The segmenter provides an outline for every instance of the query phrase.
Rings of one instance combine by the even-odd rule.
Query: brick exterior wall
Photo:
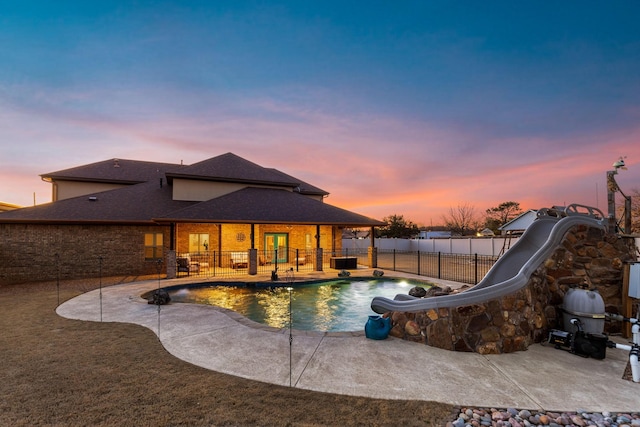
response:
[[[56,280],[58,276],[62,280],[105,276],[117,276],[128,275],[137,276],[157,274],[157,262],[144,259],[144,233],[163,233],[164,254],[169,248],[170,228],[166,226],[62,225],[23,224],[0,224],[0,285]]]
[[[96,225],[0,224],[0,285],[47,281],[85,278],[129,275],[140,276],[158,274],[158,263],[144,258],[144,237],[146,233],[163,233],[163,258],[170,248],[170,226]],[[175,226],[176,253],[189,252],[189,233],[209,233],[209,251],[247,251],[250,247],[251,226],[247,224],[214,224],[180,223]],[[288,235],[290,249],[306,250],[310,235],[311,249],[315,249],[316,226],[256,225],[255,249],[264,249],[264,233],[284,233]],[[320,244],[326,253],[333,249],[341,250],[341,233],[338,227],[334,232],[333,226],[321,226]],[[161,274],[165,274],[166,261],[162,266]],[[223,237],[220,243],[220,229]]]

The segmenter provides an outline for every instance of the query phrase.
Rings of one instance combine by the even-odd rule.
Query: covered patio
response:
[[[196,275],[212,276],[246,274],[253,275],[270,272],[281,272],[291,269],[295,271],[322,271],[332,264],[331,258],[349,256],[342,249],[342,230],[346,227],[371,227],[370,242],[367,258],[357,261],[371,267],[376,267],[373,229],[385,223],[337,207],[322,203],[293,191],[249,187],[207,202],[203,202],[176,212],[170,217],[153,218],[156,223],[170,226],[171,233],[168,251],[166,255],[168,278]]]

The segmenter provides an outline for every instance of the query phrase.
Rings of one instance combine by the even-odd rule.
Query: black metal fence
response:
[[[378,268],[409,273],[418,275],[470,284],[476,284],[482,279],[497,260],[497,256],[470,254],[460,254],[424,252],[416,251],[378,250],[377,259]]]
[[[476,284],[482,279],[497,260],[498,256],[471,254],[456,254],[437,252],[386,250],[377,249],[377,268],[408,273],[440,279],[470,284]],[[177,277],[234,277],[248,274],[248,251],[211,251],[187,254],[177,254]],[[277,274],[282,275],[292,268],[294,272],[313,272],[316,256],[316,250],[282,248],[276,251],[258,251],[257,274]],[[369,255],[367,249],[345,249],[338,251],[323,251],[323,269],[331,269],[331,258],[356,258],[358,265],[369,266]]]
[[[195,253],[176,253],[176,271],[177,277],[234,277],[248,274],[249,268],[249,259],[248,251],[211,251]],[[257,269],[257,274],[282,274],[286,271],[292,269],[296,272],[305,271],[313,271],[314,267],[315,251],[290,248],[282,248],[274,251],[258,250]]]

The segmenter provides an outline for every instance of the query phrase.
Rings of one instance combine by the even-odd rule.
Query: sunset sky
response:
[[[623,155],[629,169],[616,176],[622,190],[640,189],[640,1],[525,2],[433,1],[176,1],[54,1],[5,0],[0,3],[0,201],[29,206],[50,201],[50,185],[40,181],[41,174],[113,158],[190,164],[228,152],[297,177],[332,193],[325,202],[379,219],[397,213],[420,225],[439,225],[450,208],[468,204],[481,213],[505,201],[518,201],[524,209],[576,203],[606,208],[606,172]]]

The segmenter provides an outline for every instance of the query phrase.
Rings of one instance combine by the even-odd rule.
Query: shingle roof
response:
[[[321,195],[325,196],[329,194],[329,193],[321,189],[310,184],[295,178],[278,170],[274,169],[269,169],[272,171],[283,176],[292,181],[298,183],[296,190],[302,194],[315,195]]]
[[[167,163],[151,162],[123,159],[111,159],[40,175],[44,179],[135,184],[150,181],[155,181],[164,176],[170,181],[174,178],[185,178],[218,181],[279,185],[294,188],[299,188],[300,193],[307,194],[326,195],[330,193],[292,176],[272,168],[265,168],[231,153],[227,153],[190,165]]]
[[[276,172],[272,169],[268,169],[240,157],[232,153],[228,153],[193,164],[189,166],[185,166],[177,170],[169,171],[167,174],[168,179],[185,177],[192,179],[200,179],[221,181],[283,185],[293,187],[298,186],[299,182],[288,175]]]
[[[127,183],[132,185],[116,189],[62,200],[47,204],[0,213],[0,223],[21,222],[70,223],[125,223],[188,222],[279,223],[358,226],[379,226],[385,223],[327,204],[308,196],[329,194],[320,189],[277,170],[264,168],[231,153],[227,153],[190,166],[114,159],[42,175],[52,179]],[[172,200],[172,186],[160,184],[164,176],[246,183],[249,187],[217,198],[202,202]],[[265,185],[279,185],[292,190],[262,187]],[[251,187],[250,184],[259,184],[261,188]]]
[[[49,179],[98,182],[113,182],[131,184],[146,182],[152,180],[157,181],[168,169],[178,170],[182,165],[174,164],[121,159],[110,159],[103,161],[89,164],[63,170],[40,175],[42,178]]]
[[[231,223],[288,223],[322,225],[367,226],[383,226],[383,222],[336,207],[298,193],[285,190],[248,187],[208,201],[196,204],[154,219],[159,222],[208,222]]]
[[[159,182],[149,182],[116,189],[62,200],[51,203],[0,213],[0,222],[31,222],[64,223],[96,222],[103,223],[153,223],[152,218],[192,205],[198,202],[174,201],[172,197],[172,189],[167,184],[161,188]]]

